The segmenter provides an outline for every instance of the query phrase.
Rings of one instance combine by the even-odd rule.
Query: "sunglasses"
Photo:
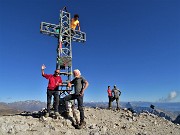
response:
[[[55,74],[60,74],[60,73],[55,71]]]

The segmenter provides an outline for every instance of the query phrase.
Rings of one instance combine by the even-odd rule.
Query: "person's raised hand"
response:
[[[43,70],[47,67],[43,64],[41,68]]]

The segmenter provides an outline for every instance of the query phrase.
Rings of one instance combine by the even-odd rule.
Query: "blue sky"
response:
[[[58,24],[59,12],[65,5],[72,15],[78,13],[80,17],[79,19],[82,31],[86,32],[88,41],[84,44],[78,43],[72,43],[73,53],[73,69],[78,68],[90,84],[88,88],[85,92],[85,101],[108,101],[106,89],[109,84],[112,88],[115,83],[122,92],[120,101],[151,101],[155,102],[163,99],[167,99],[172,91],[176,94],[173,99],[169,101],[176,102],[180,102],[180,36],[180,0],[85,0],[15,0],[0,0],[0,92],[0,101],[9,102],[23,100],[37,100],[46,101],[46,89],[48,81],[41,76],[40,68],[43,63],[47,66],[45,73],[53,73],[56,65],[56,55],[57,39],[46,35],[40,34],[40,23],[43,22]]]

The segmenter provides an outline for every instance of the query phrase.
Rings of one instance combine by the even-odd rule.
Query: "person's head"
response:
[[[77,69],[76,68],[73,72],[74,77],[78,77],[81,76],[81,72]]]
[[[77,14],[75,14],[74,17],[75,20],[78,20],[79,19],[79,15]]]
[[[56,76],[59,76],[60,72],[59,68],[58,70],[57,68],[54,72],[55,77]]]
[[[110,89],[110,86],[108,86],[108,89]]]
[[[116,88],[116,85],[114,85],[114,88]]]

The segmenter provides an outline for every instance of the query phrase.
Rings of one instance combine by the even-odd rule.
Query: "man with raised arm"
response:
[[[42,76],[49,80],[49,82],[47,88],[47,114],[46,112],[45,117],[48,117],[50,113],[50,107],[51,103],[52,95],[54,96],[54,108],[55,116],[60,116],[58,111],[59,101],[59,95],[58,88],[61,84],[62,86],[62,80],[59,74],[60,74],[60,70],[58,69],[57,68],[54,72],[54,74],[45,74],[44,69],[47,67],[44,65],[43,64],[41,68]]]

